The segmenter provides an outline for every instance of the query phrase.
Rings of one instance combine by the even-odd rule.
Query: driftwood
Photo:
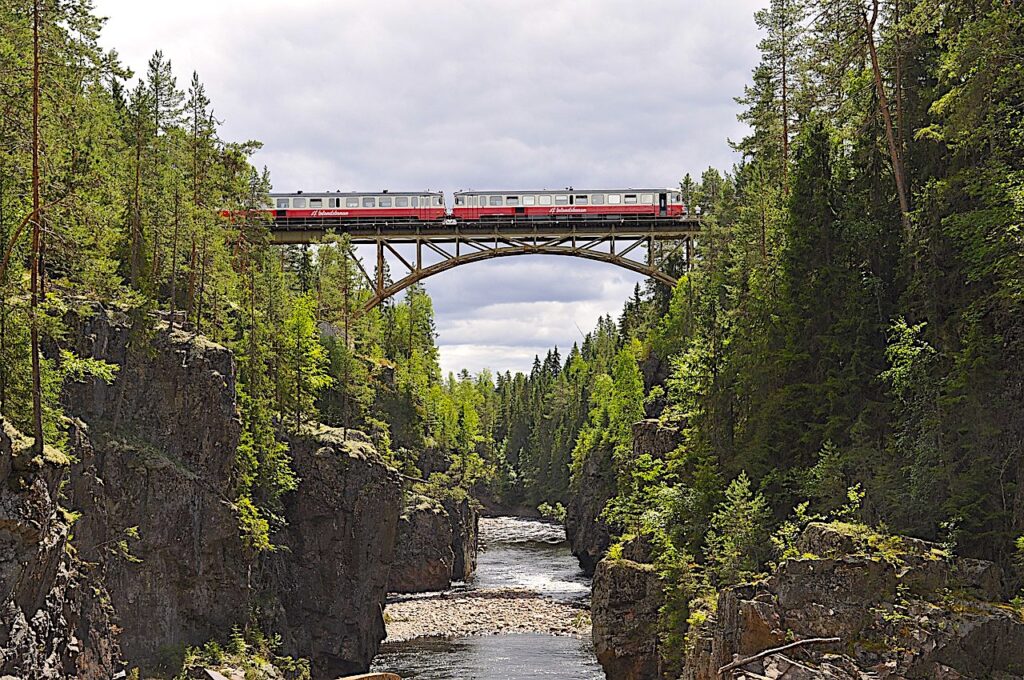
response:
[[[836,643],[842,640],[837,637],[832,637],[828,638],[810,638],[798,641],[774,648],[770,648],[752,656],[736,660],[718,669],[718,675],[721,676],[730,671],[775,654],[777,654],[809,644]]]

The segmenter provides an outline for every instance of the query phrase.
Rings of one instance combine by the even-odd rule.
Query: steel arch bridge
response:
[[[672,287],[677,280],[660,267],[671,256],[681,252],[686,268],[693,264],[694,244],[700,233],[700,217],[686,215],[682,218],[642,217],[637,219],[596,220],[556,219],[546,220],[498,219],[481,222],[460,222],[447,219],[444,224],[424,224],[420,222],[365,222],[344,225],[326,220],[302,223],[274,224],[271,229],[272,241],[281,245],[319,243],[330,233],[348,234],[352,245],[374,245],[376,252],[376,268],[372,276],[353,253],[353,258],[374,294],[363,306],[364,313],[417,282],[465,264],[503,257],[540,254],[574,257],[609,263],[652,278]],[[388,255],[406,269],[405,273],[393,283],[385,279],[385,263]],[[404,255],[398,247],[406,248]]]

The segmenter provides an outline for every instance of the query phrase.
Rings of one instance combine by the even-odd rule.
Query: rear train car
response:
[[[352,192],[317,193],[270,193],[275,223],[280,226],[307,224],[339,224],[392,221],[419,221],[430,222],[442,220],[446,215],[443,193],[439,192],[397,192],[384,191],[372,193]]]

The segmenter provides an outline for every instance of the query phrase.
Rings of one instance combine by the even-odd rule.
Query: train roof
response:
[[[660,188],[634,188],[570,188],[553,190],[549,189],[528,189],[516,190],[506,189],[484,190],[460,190],[453,193],[457,195],[492,194],[512,195],[523,194],[581,194],[604,193],[619,193],[636,192],[651,193],[679,191],[678,187]]]
[[[329,196],[338,197],[381,196],[385,195],[404,196],[420,196],[427,195],[436,196],[443,195],[443,192],[427,190],[419,191],[402,191],[380,190],[382,191],[364,192],[343,192],[339,191],[309,192],[305,191],[289,192],[271,192],[269,195],[274,198],[281,197],[322,197]]]

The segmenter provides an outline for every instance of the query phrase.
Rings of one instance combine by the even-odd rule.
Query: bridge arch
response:
[[[411,286],[425,279],[462,265],[485,261],[491,259],[521,255],[550,255],[582,258],[612,264],[646,276],[672,287],[677,283],[676,279],[652,264],[647,264],[628,258],[626,253],[620,254],[568,247],[519,245],[486,249],[444,258],[438,262],[422,267],[414,267],[406,276],[386,286],[373,285],[374,295],[365,304],[361,312],[367,312],[391,297]]]
[[[351,245],[373,245],[376,252],[376,270],[371,276],[353,251],[350,255],[369,285],[372,296],[361,309],[362,314],[414,284],[459,266],[492,259],[522,255],[551,255],[582,258],[619,266],[674,287],[677,279],[662,268],[661,264],[680,251],[687,268],[693,263],[694,243],[700,231],[700,217],[678,218],[645,217],[610,221],[598,220],[510,220],[481,223],[452,224],[392,223],[361,223],[350,225],[344,230]],[[272,229],[273,241],[280,244],[314,243],[322,240],[333,225],[314,222],[306,224],[276,224]],[[388,255],[404,267],[403,276],[390,283],[383,278]]]

